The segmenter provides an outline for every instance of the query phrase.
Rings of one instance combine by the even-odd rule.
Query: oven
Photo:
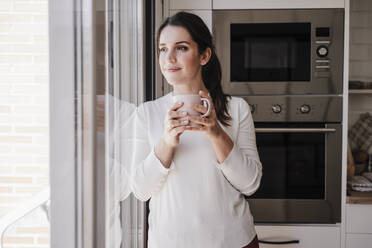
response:
[[[284,9],[280,10],[213,10],[213,33],[215,40],[217,54],[220,59],[223,73],[222,80],[224,92],[234,95],[251,95],[318,94],[342,94],[343,69],[344,31],[344,9]]]
[[[250,104],[253,118],[255,123],[257,147],[263,167],[263,175],[260,187],[254,195],[247,197],[253,215],[257,223],[341,223],[341,186],[342,164],[341,158],[342,150],[342,96],[291,96],[245,96],[244,99]]]

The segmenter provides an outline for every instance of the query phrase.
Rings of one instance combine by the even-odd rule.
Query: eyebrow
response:
[[[190,45],[191,43],[187,41],[179,41],[174,44],[186,43]],[[164,43],[160,43],[159,46],[164,46],[165,44]]]

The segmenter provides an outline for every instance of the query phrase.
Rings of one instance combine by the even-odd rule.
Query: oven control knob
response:
[[[309,105],[305,104],[301,106],[300,109],[301,113],[305,113],[305,114],[309,113],[311,109]]]
[[[318,50],[316,51],[318,56],[321,57],[326,57],[328,54],[328,48],[325,46],[320,46],[316,49]]]
[[[275,113],[280,113],[282,110],[281,106],[278,104],[272,106],[272,111]]]
[[[255,111],[255,106],[253,104],[249,104],[250,109],[251,113],[254,113]]]

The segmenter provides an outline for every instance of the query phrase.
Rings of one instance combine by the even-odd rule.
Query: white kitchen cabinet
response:
[[[372,248],[372,205],[352,204],[347,204],[346,207],[346,248]]]
[[[352,204],[346,204],[346,233],[350,233],[371,234],[372,236],[372,205]],[[372,248],[372,242],[371,244],[370,248],[371,246]]]
[[[347,234],[346,237],[346,248],[371,248],[372,246],[372,234]]]
[[[300,226],[280,226],[282,225],[275,226],[261,225],[257,225],[256,229],[259,240],[274,241],[299,240],[299,243],[295,244],[282,245],[260,244],[260,248],[288,247],[293,248],[312,248],[316,247],[321,248],[340,248],[341,242],[341,228],[338,226],[324,226],[320,225],[316,226],[306,226],[308,225]]]
[[[344,8],[345,6],[344,0],[311,0],[313,1],[305,0],[228,0],[230,1],[222,0],[213,0],[213,9],[278,9],[311,8]]]
[[[205,23],[208,27],[211,33],[212,31],[212,11],[210,10],[170,10],[170,15],[172,15],[180,11],[183,11],[192,13],[198,15]]]
[[[171,10],[174,9],[178,9],[188,10],[192,9],[196,10],[201,9],[212,9],[212,0],[169,0],[170,1],[169,4]]]

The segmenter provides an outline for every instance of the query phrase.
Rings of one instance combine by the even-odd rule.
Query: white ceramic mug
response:
[[[185,111],[191,116],[196,116],[205,117],[209,115],[211,110],[210,107],[211,106],[210,102],[208,98],[201,98],[199,95],[195,94],[187,94],[181,95],[183,94],[179,95],[174,95],[173,98],[173,103],[179,102],[183,102],[184,103],[182,107],[177,110],[178,111]],[[202,115],[192,107],[196,104],[201,104],[206,107],[207,107],[207,111],[206,113]],[[192,126],[195,124],[191,124]]]

